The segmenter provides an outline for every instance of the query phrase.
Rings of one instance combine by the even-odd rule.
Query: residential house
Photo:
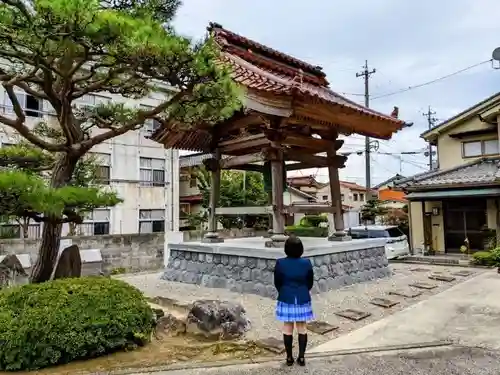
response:
[[[406,199],[406,193],[399,187],[397,185],[398,182],[407,178],[399,174],[397,174],[392,177],[373,187],[373,189],[376,193],[379,200],[383,203],[386,208],[393,209],[402,209],[408,203]]]
[[[142,233],[172,231],[178,231],[178,188],[179,160],[178,151],[165,149],[162,145],[147,138],[159,124],[150,119],[142,129],[125,134],[94,147],[90,152],[97,156],[101,164],[99,174],[102,184],[109,185],[125,202],[114,207],[97,209],[86,217],[85,222],[77,227],[77,234],[86,235],[96,235],[130,233]],[[55,120],[54,112],[47,101],[37,99],[19,90],[17,96],[26,113],[26,126],[31,127],[42,120],[50,124]],[[89,106],[110,102],[122,102],[129,106],[150,107],[159,104],[165,97],[166,93],[157,92],[139,101],[112,94],[86,95],[74,104]],[[0,130],[0,145],[3,147],[20,142],[20,136],[10,128],[3,126]],[[0,89],[0,113],[7,115],[12,114],[12,106],[6,92]],[[28,233],[29,237],[36,238],[41,232],[39,224],[31,223]],[[63,228],[63,235],[69,231],[66,224]],[[19,228],[16,224],[11,223],[10,227]]]
[[[422,134],[422,138],[433,145],[437,146],[438,169],[411,177],[398,183],[408,193],[411,234],[411,244],[414,250],[426,248],[439,252],[458,252],[467,239],[471,250],[482,250],[494,230],[498,231],[500,224],[499,215],[500,177],[499,133],[500,93],[494,95],[471,107]]]
[[[360,221],[360,215],[362,206],[366,203],[367,197],[367,191],[366,187],[350,182],[344,181],[340,181],[341,193],[341,197],[343,205],[342,207],[344,214],[344,221],[346,228],[359,225]],[[332,202],[329,184],[318,182],[315,177],[311,175],[287,178],[287,181],[289,185],[309,194],[316,197],[318,202],[329,204]]]

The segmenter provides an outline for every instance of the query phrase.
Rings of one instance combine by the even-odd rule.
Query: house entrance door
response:
[[[451,252],[453,253],[460,252],[460,248],[468,238],[471,250],[482,250],[484,247],[484,229],[487,223],[487,211],[485,199],[468,199],[464,198],[459,200],[443,200],[444,230],[446,252]]]

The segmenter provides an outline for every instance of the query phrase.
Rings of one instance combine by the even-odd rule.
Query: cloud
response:
[[[344,1],[340,0],[310,0],[306,2],[295,0],[254,0],[250,2],[239,0],[185,0],[174,24],[181,33],[198,38],[203,36],[210,21],[221,23],[226,28],[314,64],[323,66],[333,90],[340,92],[363,94],[363,81],[355,76],[367,58],[370,66],[378,69],[369,82],[372,98],[434,79],[490,58],[492,50],[500,45],[500,25],[498,18],[500,7],[498,0],[422,0],[418,1],[382,0],[373,1],[359,0]],[[406,121],[414,122],[414,126],[398,133],[389,141],[380,141],[378,151],[372,154],[372,183],[377,183],[397,173],[408,175],[423,172],[429,159],[424,154],[414,155],[397,154],[401,152],[424,150],[427,145],[418,136],[428,127],[423,114],[430,105],[440,120],[444,120],[500,90],[500,71],[494,71],[488,63],[469,71],[428,86],[391,96],[371,100],[371,107],[389,114],[394,106],[400,107],[400,117]],[[341,178],[364,184],[364,155],[351,154],[346,169],[341,170]],[[347,152],[363,149],[364,139],[358,136],[350,137],[342,151]],[[326,180],[327,171],[313,169],[302,173],[314,172]],[[363,96],[355,95],[348,97],[363,104]]]

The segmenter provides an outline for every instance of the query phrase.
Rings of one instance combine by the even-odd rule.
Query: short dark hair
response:
[[[286,241],[284,246],[284,250],[286,255],[291,258],[299,258],[303,255],[304,249],[302,241],[296,236],[292,235]]]

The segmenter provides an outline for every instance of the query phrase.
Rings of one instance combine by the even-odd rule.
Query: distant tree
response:
[[[264,206],[268,204],[268,194],[264,189],[263,178],[262,174],[257,172],[243,172],[239,171],[223,170],[221,173],[221,181],[219,207],[234,207],[257,206]],[[196,175],[198,183],[198,187],[202,194],[203,200],[202,204],[205,209],[209,208],[210,189],[211,185],[210,174],[205,168],[201,167],[197,169]],[[226,228],[237,227],[243,224],[241,217],[219,216],[219,222]],[[256,222],[255,218],[251,218],[250,222]]]
[[[230,75],[230,71],[221,61],[218,50],[211,39],[196,43],[175,33],[171,23],[180,2],[176,0],[0,0],[0,82],[8,98],[8,113],[0,115],[0,124],[9,128],[39,149],[10,155],[12,161],[28,163],[41,155],[31,153],[51,153],[55,158],[49,179],[21,170],[0,171],[0,195],[3,212],[17,212],[16,202],[22,202],[21,210],[44,223],[40,249],[31,277],[31,282],[43,282],[50,278],[57,255],[63,223],[81,221],[80,211],[105,206],[112,206],[119,201],[114,193],[103,191],[99,188],[72,186],[78,164],[87,152],[95,146],[143,126],[148,119],[155,120],[168,127],[210,126],[229,117],[240,107],[239,92]],[[90,95],[105,93],[117,94],[127,98],[140,99],[149,95],[151,91],[161,92],[166,99],[151,108],[138,108],[119,103],[103,103],[94,107],[76,106]],[[25,108],[23,92],[43,111],[43,100],[53,114],[47,127],[62,133],[64,140],[58,141],[35,134],[25,119],[38,111]]]
[[[376,218],[384,216],[387,212],[387,209],[380,200],[376,199],[372,199],[367,201],[365,205],[362,206],[361,211],[361,217],[362,221],[367,222],[375,222]]]

